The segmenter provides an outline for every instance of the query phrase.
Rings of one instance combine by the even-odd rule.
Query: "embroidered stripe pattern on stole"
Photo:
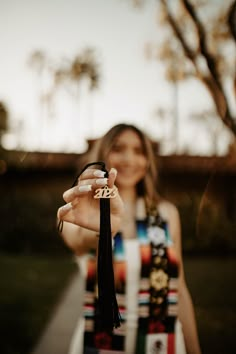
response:
[[[142,262],[141,277],[139,299],[139,324],[136,348],[136,353],[145,354],[156,352],[158,348],[162,354],[175,354],[174,342],[174,330],[177,311],[177,287],[178,265],[172,243],[170,237],[167,223],[158,216],[151,216],[145,221],[138,221],[138,235],[140,242],[140,247]],[[149,251],[146,249],[149,245]]]

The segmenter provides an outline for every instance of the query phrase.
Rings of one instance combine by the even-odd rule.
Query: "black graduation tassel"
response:
[[[107,186],[99,189],[100,193],[100,231],[98,248],[97,265],[98,296],[98,303],[97,324],[100,329],[111,331],[114,327],[116,328],[120,326],[120,316],[117,303],[115,291],[113,266],[111,226],[110,217],[110,191]],[[108,171],[106,170],[104,165],[102,169],[105,173],[105,177],[108,177]]]
[[[105,186],[96,190],[94,198],[100,198],[100,230],[98,247],[97,264],[98,299],[97,306],[98,304],[96,315],[96,325],[98,330],[112,331],[115,328],[120,327],[120,316],[116,297],[114,279],[112,245],[111,225],[110,218],[110,198],[115,197],[114,191]],[[105,177],[108,177],[108,172],[105,168],[105,162],[94,162],[85,166],[77,177],[72,186],[76,185],[78,178],[86,169],[92,165],[100,165],[105,173]],[[58,229],[62,230],[62,222],[59,222]]]
[[[98,315],[101,320],[97,323],[102,327],[100,329],[111,330],[115,327],[120,327],[120,316],[119,312],[115,293],[114,276],[113,268],[112,249],[112,237],[111,233],[110,212],[110,199],[101,197],[100,200],[100,233],[98,249],[97,267],[98,289]]]

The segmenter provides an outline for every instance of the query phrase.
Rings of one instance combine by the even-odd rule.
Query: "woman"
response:
[[[63,196],[67,204],[58,210],[58,219],[64,221],[62,236],[67,245],[75,252],[84,278],[85,302],[84,313],[79,320],[77,329],[71,347],[71,353],[99,353],[103,349],[111,350],[108,353],[164,353],[168,354],[201,353],[198,338],[193,305],[185,281],[181,250],[181,236],[179,215],[175,206],[160,197],[157,192],[157,173],[156,162],[151,143],[147,136],[135,126],[126,124],[118,124],[112,128],[96,143],[90,156],[90,161],[105,161],[109,171],[108,179],[104,178],[104,172],[98,169],[89,168],[81,174],[77,186],[66,191]],[[116,292],[121,316],[121,326],[115,329],[112,334],[96,332],[95,314],[96,272],[96,264],[95,255],[98,241],[99,223],[99,203],[94,198],[94,191],[103,185],[113,189],[115,183],[119,194],[111,200],[111,229],[113,237],[113,255]]]

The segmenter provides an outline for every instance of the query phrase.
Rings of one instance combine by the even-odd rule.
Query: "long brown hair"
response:
[[[157,158],[154,153],[153,146],[150,138],[145,133],[135,126],[131,124],[121,123],[114,126],[102,137],[97,140],[94,144],[88,157],[90,161],[106,161],[106,158],[111,150],[117,137],[126,130],[131,130],[135,132],[139,137],[143,146],[143,150],[148,162],[148,166],[147,171],[143,179],[138,183],[136,187],[137,191],[137,195],[144,197],[146,205],[148,212],[156,210],[159,197],[157,190],[157,182],[158,178],[157,165]]]

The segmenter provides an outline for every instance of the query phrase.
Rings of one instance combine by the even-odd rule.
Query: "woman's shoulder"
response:
[[[171,236],[174,242],[179,242],[179,240],[181,236],[181,225],[179,213],[178,208],[172,202],[162,199],[159,203],[158,208],[160,216],[168,223]]]
[[[158,204],[158,211],[161,217],[167,221],[171,221],[174,219],[179,218],[179,213],[177,208],[175,204],[166,199],[161,199]]]

